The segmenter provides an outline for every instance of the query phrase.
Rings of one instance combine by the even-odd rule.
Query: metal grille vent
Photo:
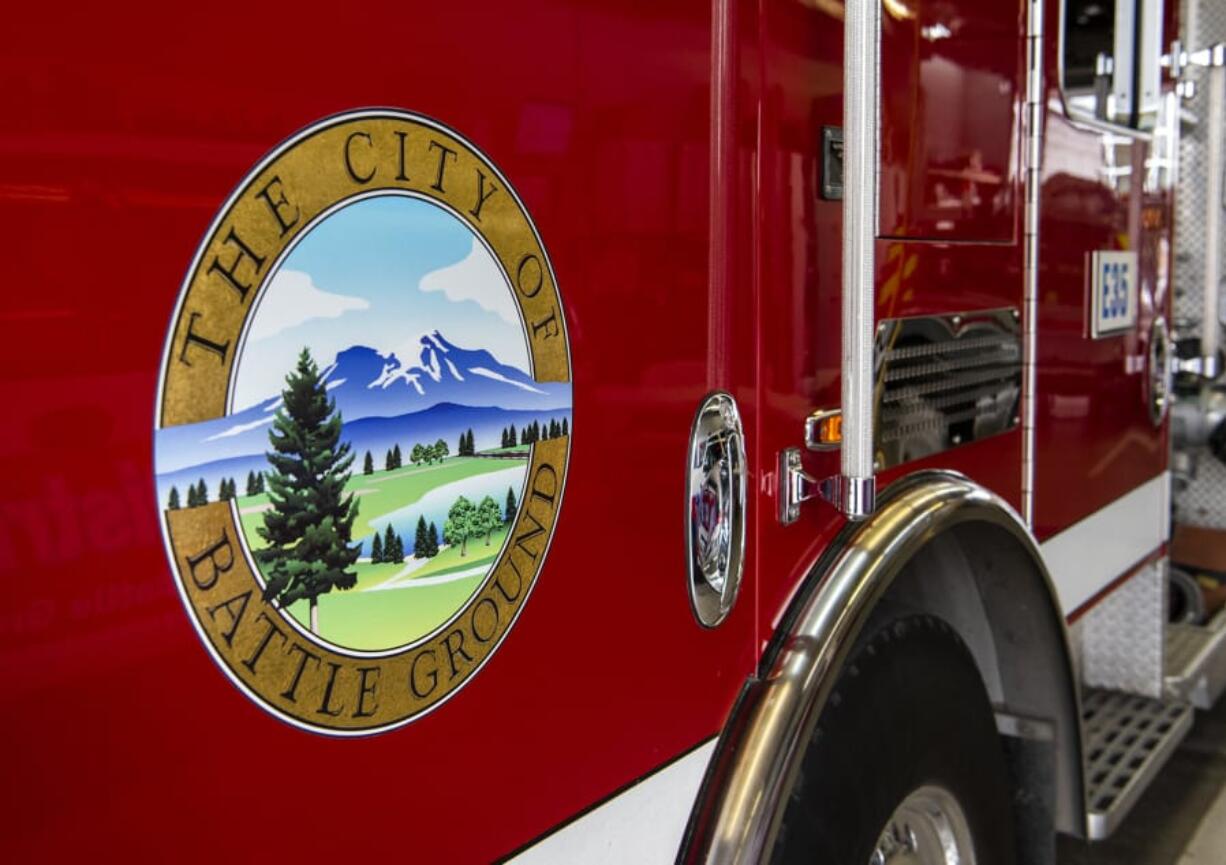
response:
[[[881,469],[940,452],[1013,429],[1019,424],[1018,411],[1021,391],[1022,349],[1017,312],[1011,308],[984,312],[885,320],[878,327],[876,365],[876,466]]]

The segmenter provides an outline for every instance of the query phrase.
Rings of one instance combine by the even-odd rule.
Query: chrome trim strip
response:
[[[737,48],[736,31],[737,0],[716,0],[712,5],[710,40],[711,62],[710,70],[711,82],[709,113],[709,202],[707,266],[708,270],[706,324],[706,385],[711,390],[727,388],[732,380],[732,280],[736,265],[735,208],[737,166],[736,161]]]
[[[1223,52],[1221,44],[1209,52],[1212,64],[1209,73],[1207,129],[1208,135],[1206,162],[1208,169],[1205,222],[1205,266],[1203,290],[1201,357],[1216,359],[1219,350],[1221,326],[1219,301],[1221,258],[1219,239],[1223,204],[1222,192],[1223,154],[1223,125],[1226,120],[1226,68],[1223,64]]]
[[[874,0],[847,0],[845,8],[843,265],[842,282],[842,404],[844,435],[841,450],[842,489],[848,491],[837,504],[850,519],[862,519],[874,508],[873,421],[873,383],[875,295],[875,247],[878,219],[879,119],[878,109],[880,36],[879,3]]]
[[[911,558],[939,534],[959,524],[971,521],[998,526],[1009,532],[1038,563],[1042,561],[1035,541],[1019,517],[1001,498],[960,475],[947,472],[921,472],[895,486],[872,519],[852,526],[820,575],[821,581],[794,616],[768,673],[756,685],[743,721],[735,719],[728,735],[733,736],[708,801],[698,804],[696,842],[687,860],[714,863],[758,863],[768,860],[799,760],[851,647],[876,605]],[[1062,618],[1053,607],[1053,618],[1063,635],[1065,658],[1072,658]],[[1054,606],[1056,591],[1045,569],[1039,566]]]
[[[1034,523],[1036,441],[1037,361],[1039,300],[1039,247],[1043,141],[1043,122],[1045,110],[1043,64],[1044,35],[1043,16],[1044,0],[1028,0],[1026,44],[1026,88],[1023,118],[1024,125],[1023,170],[1024,175],[1023,348],[1022,420],[1023,434],[1022,475],[1022,514],[1026,525],[1031,528]]]

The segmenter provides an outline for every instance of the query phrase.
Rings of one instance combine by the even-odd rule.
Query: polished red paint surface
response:
[[[1160,276],[1159,259],[1165,255],[1169,274],[1172,204],[1170,191],[1147,190],[1145,161],[1153,145],[1150,138],[1069,119],[1058,83],[1058,43],[1051,39],[1046,49],[1047,113],[1041,212],[1040,293],[1035,532],[1042,539],[1081,519],[1165,470],[1168,458],[1167,424],[1155,427],[1148,412],[1150,327],[1157,315],[1171,320],[1171,286]],[[1089,254],[1093,250],[1136,250],[1140,277],[1136,328],[1128,333],[1097,340],[1090,337]],[[1109,156],[1116,166],[1130,166],[1131,174],[1112,184],[1107,172]],[[1059,21],[1059,2],[1047,2],[1047,21]],[[1167,3],[1167,35],[1160,44],[1170,43],[1173,11]],[[1145,209],[1158,218],[1156,224],[1146,226]]]
[[[412,8],[394,3],[273,9],[256,4],[213,4],[116,20],[114,9],[22,6],[0,65],[7,109],[0,118],[0,224],[6,237],[1,377],[11,400],[0,465],[7,491],[0,557],[6,591],[0,628],[5,727],[4,857],[10,861],[130,856],[140,860],[246,860],[262,853],[300,862],[378,857],[417,862],[485,861],[514,848],[717,731],[752,664],[753,604],[742,604],[717,631],[695,624],[685,589],[682,480],[692,414],[709,387],[707,327],[707,275],[710,22],[705,12],[634,3],[509,5],[489,2]],[[175,594],[160,540],[151,474],[155,386],[163,341],[183,275],[202,236],[232,188],[267,150],[302,126],[330,113],[369,105],[399,106],[446,121],[488,153],[521,194],[553,259],[568,315],[575,386],[572,474],[549,558],[522,616],[490,664],[442,710],[392,733],[359,740],[333,740],[287,727],[243,696],[211,661]],[[748,394],[754,355],[730,345],[736,358],[719,384]]]
[[[789,529],[775,521],[778,450],[800,444],[804,415],[838,402],[841,204],[820,200],[820,126],[841,124],[842,26],[833,3],[735,3],[713,29],[711,7],[623,2],[596,3],[304,6],[283,13],[252,4],[193,6],[117,17],[114,9],[22,5],[0,64],[0,224],[5,240],[0,379],[10,400],[0,456],[6,492],[0,542],[0,664],[5,738],[4,857],[13,861],[121,856],[142,860],[396,857],[409,861],[484,861],[507,852],[718,731],[788,599],[840,522],[829,507],[812,503]],[[568,486],[549,560],[519,621],[489,665],[443,709],[393,733],[360,740],[331,740],[281,724],[237,691],[208,657],[175,593],[159,535],[151,452],[155,387],[164,336],[186,267],[215,213],[252,164],[295,130],[332,112],[384,104],[433,115],[482,148],[517,187],[552,257],[567,311],[574,370],[575,428]],[[975,39],[917,40],[945,4],[919,3],[920,19],[903,23],[910,52],[886,70],[918,92],[925,122],[914,121],[912,102],[886,99],[885,177],[902,180],[894,206],[882,210],[879,316],[1021,306],[1020,188],[1021,4],[1004,4],[973,20]],[[1084,251],[1116,243],[1127,203],[1096,179],[1097,139],[1059,119],[1049,117],[1049,148],[1081,167],[1046,177],[1038,532],[1049,535],[1161,470],[1165,445],[1144,414],[1140,375],[1123,371],[1124,356],[1144,350],[1137,337],[1096,344],[1084,337]],[[696,626],[685,594],[683,468],[693,411],[710,389],[734,393],[745,421],[751,467],[750,556],[740,602],[718,630]],[[955,468],[1019,504],[1021,435],[1013,432],[885,473],[882,484],[923,466]],[[998,90],[985,118],[949,127],[934,106],[945,86],[959,89],[958,117]],[[731,73],[713,95],[713,30],[723,30]],[[837,454],[805,455],[813,475],[836,472]],[[1142,323],[1170,300],[1157,290],[1143,296]],[[1137,237],[1144,268],[1153,265],[1152,239]],[[1068,414],[1064,396],[1085,399],[1086,412]]]

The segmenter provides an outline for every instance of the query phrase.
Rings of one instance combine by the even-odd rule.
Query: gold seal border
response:
[[[447,622],[429,636],[400,651],[376,657],[350,655],[306,638],[261,597],[233,507],[221,502],[198,508],[163,512],[162,529],[167,552],[176,573],[176,583],[193,624],[216,662],[241,690],[267,711],[297,727],[334,736],[366,735],[400,727],[438,707],[469,682],[499,647],[522,611],[548,553],[565,487],[570,441],[567,437],[535,443],[517,518],[503,548],[476,594]],[[541,277],[530,299],[544,298],[535,311],[556,314],[556,333],[544,332],[556,345],[553,359],[534,344],[531,330],[527,334],[536,380],[570,381],[570,355],[565,316],[551,262],[529,214],[507,180],[478,149],[452,129],[426,117],[393,109],[374,109],[340,114],[311,125],[273,150],[245,178],[218,213],[194,259],[181,290],[163,360],[155,426],[165,426],[174,352],[183,350],[194,285],[206,276],[225,277],[209,270],[241,199],[261,192],[275,220],[278,185],[268,183],[296,148],[322,133],[380,120],[415,126],[444,145],[456,144],[456,162],[462,153],[507,195],[495,210],[495,195],[474,176],[467,191],[486,200],[473,202],[489,222],[474,225],[473,214],[458,214],[497,256],[511,284],[526,330],[534,324],[508,264],[511,254],[504,238],[526,228],[532,244],[518,246],[520,261],[525,252],[538,256]],[[458,209],[446,198],[405,185],[365,186],[321,205],[283,234],[276,258],[323,214],[348,198],[386,192],[405,192],[436,201],[455,214]],[[255,298],[275,267],[269,267],[252,287],[236,326],[241,337]],[[188,398],[189,418],[180,422],[208,419],[197,400]],[[503,238],[497,246],[482,226],[499,222]],[[224,366],[223,391],[228,390],[236,349]],[[291,216],[292,200],[285,196],[281,215]],[[506,208],[513,206],[520,224],[506,218]]]

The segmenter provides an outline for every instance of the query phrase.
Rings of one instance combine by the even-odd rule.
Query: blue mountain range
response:
[[[452,454],[458,450],[457,432],[473,429],[476,450],[495,448],[500,445],[501,430],[514,423],[519,431],[534,421],[546,426],[550,420],[571,419],[570,409],[526,410],[508,410],[495,407],[473,407],[442,403],[424,411],[390,418],[368,417],[344,425],[343,439],[349,442],[355,458],[351,469],[355,475],[361,472],[364,452],[369,450],[374,458],[376,469],[383,470],[386,451],[399,443],[406,466],[413,443],[431,444],[440,438],[447,442]],[[182,496],[188,486],[203,478],[208,485],[210,499],[215,500],[222,478],[236,478],[239,494],[243,493],[246,476],[249,471],[269,471],[269,464],[263,450],[253,453],[210,460],[176,469],[157,471],[157,481],[160,500],[164,503],[172,485],[177,486]],[[265,431],[262,448],[267,449],[267,427],[260,427]]]
[[[571,394],[570,383],[538,383],[521,369],[501,363],[484,349],[461,349],[437,331],[422,337],[417,362],[408,366],[396,357],[365,346],[350,346],[320,371],[322,378],[344,421],[343,439],[350,442],[358,457],[368,448],[378,458],[392,444],[430,443],[442,437],[455,453],[457,433],[473,428],[476,449],[499,447],[502,426],[570,416]],[[219,471],[218,476],[244,476],[249,469],[267,469],[268,430],[282,399],[278,394],[269,397],[232,415],[200,423],[158,430],[156,444],[158,485],[180,484],[180,476],[199,475],[206,466]]]

